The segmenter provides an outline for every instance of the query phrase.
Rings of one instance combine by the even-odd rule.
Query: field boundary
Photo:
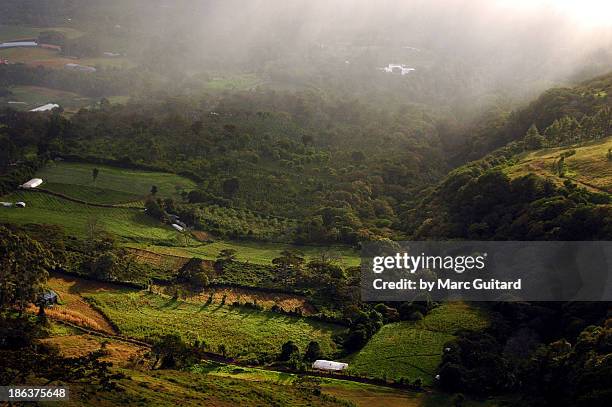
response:
[[[77,203],[86,205],[90,206],[106,208],[123,209],[142,209],[141,207],[125,206],[119,206],[125,204],[113,204],[93,203],[81,200],[80,199],[71,197],[61,193],[42,188],[35,188],[26,190],[29,191],[37,192],[51,195],[67,200]]]
[[[380,379],[340,374],[315,371],[304,371],[287,368],[276,368],[264,366],[257,366],[251,365],[213,353],[205,352],[203,360],[235,365],[241,367],[263,370],[282,373],[287,373],[305,376],[324,378],[347,381],[379,386],[383,387],[407,390],[418,392],[425,392],[426,388],[418,388],[410,385],[391,382]],[[87,328],[65,321],[49,317],[59,323],[70,327],[90,335],[119,341],[132,344],[151,349],[152,345],[143,341],[121,335],[110,334]]]

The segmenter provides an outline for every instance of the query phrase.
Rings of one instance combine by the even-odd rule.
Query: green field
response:
[[[63,91],[44,87],[30,86],[14,86],[9,88],[12,94],[8,96],[0,98],[0,106],[9,106],[18,110],[30,110],[36,107],[49,103],[57,103],[65,109],[72,110],[77,110],[80,108],[89,106],[92,102],[92,100],[72,92]],[[14,103],[10,104],[7,102],[21,102],[18,104]]]
[[[38,172],[37,176],[43,179],[45,183],[41,187],[61,193],[74,198],[94,203],[121,203],[136,200],[141,200],[150,193],[151,188],[154,184],[158,189],[157,196],[161,198],[171,197],[180,200],[180,191],[189,191],[195,187],[195,182],[175,174],[159,172],[126,169],[95,164],[63,162],[52,162]],[[94,184],[92,173],[93,168],[98,168],[99,174]]]
[[[249,90],[254,88],[263,82],[256,74],[237,74],[235,75],[215,75],[205,83],[205,87],[210,90],[220,91],[225,90]]]
[[[607,159],[608,149],[612,148],[612,136],[604,139],[573,146],[543,149],[522,154],[518,159],[517,163],[506,168],[505,172],[512,178],[522,176],[533,173],[552,180],[558,184],[562,184],[566,179],[570,179],[583,187],[600,192],[612,193],[612,161]],[[564,179],[554,172],[553,165],[559,158],[561,154],[575,149],[575,154],[565,158],[566,173]]]
[[[482,311],[471,307],[463,303],[445,303],[431,311],[423,320],[416,322],[409,322],[405,321],[385,325],[374,336],[363,349],[349,358],[349,373],[397,380],[401,378],[412,380],[420,377],[424,384],[432,384],[435,371],[441,360],[444,344],[453,339],[456,331],[460,329],[466,329],[479,330],[485,328],[488,324],[486,316]]]
[[[192,342],[197,339],[206,343],[213,352],[217,352],[219,345],[225,344],[229,356],[243,358],[250,358],[262,355],[274,355],[279,353],[283,343],[291,339],[303,350],[312,339],[318,341],[325,353],[330,355],[337,351],[331,337],[343,329],[339,326],[327,323],[262,311],[212,304],[207,306],[183,302],[149,293],[130,290],[115,290],[83,295],[93,301],[108,318],[113,321],[122,333],[131,337],[143,339],[152,336],[174,333],[180,334],[185,340]]]
[[[38,37],[39,33],[43,31],[58,31],[64,33],[68,39],[78,38],[84,34],[82,32],[73,28],[65,27],[28,27],[20,25],[4,25],[0,24],[0,42],[7,41]]]
[[[308,246],[300,246],[276,243],[252,242],[224,241],[219,241],[213,243],[194,246],[176,246],[172,247],[141,243],[131,243],[127,246],[146,250],[161,254],[185,257],[194,257],[213,260],[217,258],[218,254],[221,250],[228,249],[236,250],[236,257],[238,261],[267,265],[271,264],[272,259],[279,257],[281,251],[289,249],[298,251],[304,254],[307,260],[318,257],[324,254],[328,254],[338,257],[338,262],[344,266],[358,266],[360,263],[359,253],[355,250],[348,247],[342,247],[332,246],[328,247]]]
[[[171,228],[145,215],[142,210],[122,208],[107,208],[95,207],[77,203],[40,192],[24,191],[19,191],[1,198],[2,200],[11,202],[24,201],[27,205],[25,209],[11,208],[0,208],[0,222],[23,224],[33,223],[38,224],[53,224],[63,226],[67,233],[81,237],[88,236],[89,224],[96,223],[96,230],[105,231],[124,239],[144,241],[174,241],[178,233]]]

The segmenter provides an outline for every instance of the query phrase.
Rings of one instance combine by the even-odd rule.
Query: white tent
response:
[[[29,111],[32,112],[41,112],[50,111],[56,108],[57,108],[61,107],[57,104],[55,104],[49,103],[31,110]]]
[[[39,178],[34,178],[21,185],[22,188],[31,189],[31,188],[35,188],[39,186],[43,183],[43,180]]]
[[[180,232],[183,232],[184,230],[184,228],[179,225],[173,223],[171,226],[175,229]]]
[[[312,368],[314,369],[332,371],[341,371],[349,367],[347,363],[345,363],[325,360],[317,360],[313,363]]]

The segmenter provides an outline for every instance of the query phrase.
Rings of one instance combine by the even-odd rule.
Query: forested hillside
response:
[[[472,139],[482,149],[505,142],[509,143],[480,159],[455,169],[434,189],[421,197],[418,206],[405,211],[403,229],[417,239],[452,238],[510,240],[575,240],[608,239],[611,235],[612,212],[609,189],[594,187],[607,184],[610,175],[606,168],[610,165],[609,140],[612,130],[611,102],[608,93],[612,85],[612,74],[583,83],[575,88],[550,89],[526,108],[510,115],[497,130],[488,130]],[[580,165],[589,167],[589,179],[582,182],[571,172],[573,156],[583,156],[582,149],[590,151]],[[530,168],[526,155],[532,159],[549,154],[550,159]],[[597,143],[598,147],[589,147],[589,143]]]

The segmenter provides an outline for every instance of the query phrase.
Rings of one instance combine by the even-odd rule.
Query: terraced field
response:
[[[445,303],[430,312],[423,320],[416,322],[409,322],[405,321],[386,325],[381,328],[361,351],[351,357],[349,361],[349,372],[375,377],[391,379],[405,378],[411,380],[421,378],[424,384],[432,384],[435,371],[441,360],[444,344],[453,339],[456,331],[460,328],[478,330],[487,327],[488,319],[483,312],[464,303]]]
[[[264,355],[275,355],[279,353],[283,343],[291,339],[303,350],[312,339],[318,341],[324,353],[331,356],[337,349],[331,338],[344,328],[337,325],[274,313],[243,308],[225,306],[218,304],[203,305],[184,302],[143,291],[118,289],[110,291],[81,294],[95,303],[100,310],[118,327],[122,334],[139,339],[172,333],[177,333],[190,342],[197,340],[204,341],[212,351],[217,352],[221,344],[225,345],[229,356],[247,359]]]
[[[87,236],[92,230],[96,233],[103,231],[116,235],[119,239],[157,242],[162,241],[171,242],[175,241],[178,234],[175,230],[147,216],[139,209],[95,207],[78,203],[40,192],[26,191],[19,191],[1,198],[7,201],[23,201],[28,205],[24,209],[12,208],[0,208],[0,222],[10,222],[18,224],[26,224],[31,223],[60,225],[70,234],[81,237]]]
[[[144,243],[130,243],[126,246],[138,249],[142,249],[160,254],[190,258],[194,257],[213,260],[216,259],[220,251],[226,249],[231,249],[236,250],[236,257],[238,261],[267,265],[271,264],[272,259],[279,257],[281,252],[288,249],[298,251],[304,254],[307,259],[317,258],[323,254],[336,256],[340,263],[345,266],[358,266],[360,263],[359,253],[355,250],[348,247],[333,247],[299,246],[276,243],[225,241],[220,241],[212,243],[193,246],[161,246]]]
[[[504,171],[512,178],[533,173],[552,180],[558,184],[562,184],[565,180],[569,179],[590,190],[602,192],[612,193],[612,161],[608,160],[607,153],[612,146],[612,136],[604,139],[579,145],[557,148],[543,149],[526,153],[519,157],[519,161],[514,165],[507,167]],[[565,177],[561,177],[553,170],[554,163],[559,160],[561,154],[566,153],[571,150],[575,150],[575,154],[565,158]]]

